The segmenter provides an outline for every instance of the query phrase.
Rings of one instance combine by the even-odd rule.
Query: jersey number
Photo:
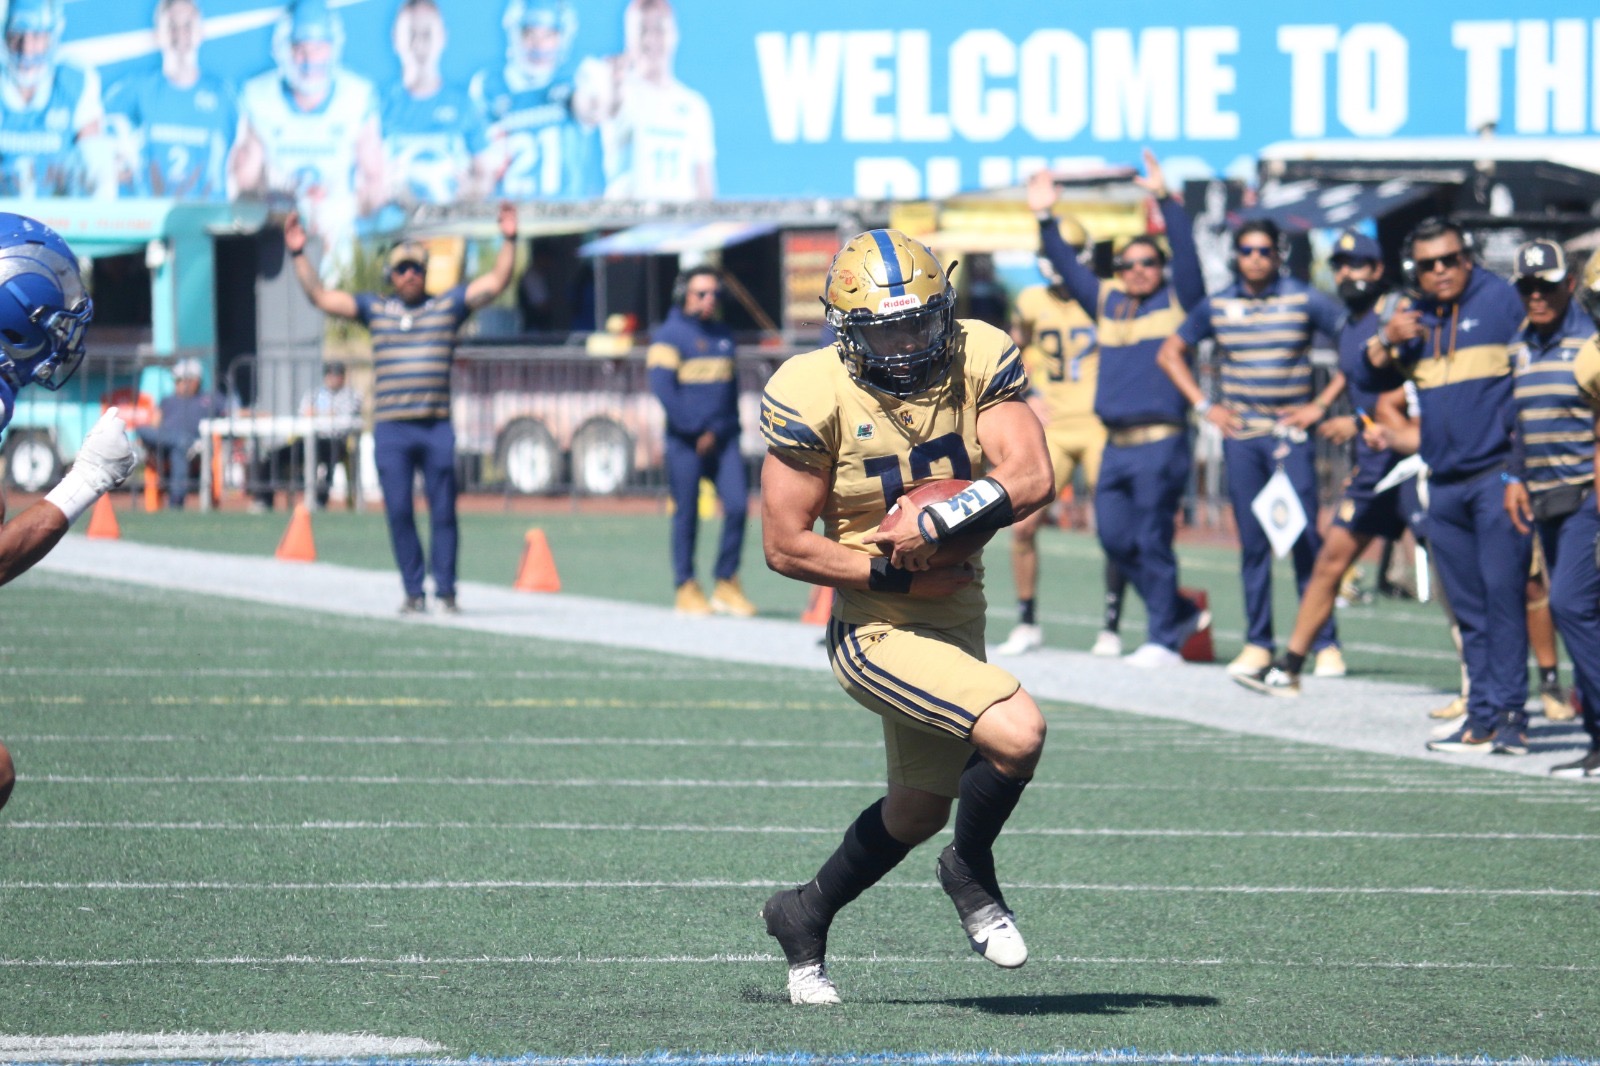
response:
[[[1091,327],[1079,326],[1071,329],[1064,342],[1061,330],[1051,329],[1042,331],[1038,334],[1036,343],[1049,362],[1047,374],[1050,381],[1059,382],[1063,380],[1078,381],[1081,376],[1081,361],[1096,348],[1095,330]],[[1066,353],[1070,346],[1075,353],[1068,360]]]
[[[964,441],[959,433],[952,432],[914,446],[910,450],[911,478],[913,482],[931,477],[933,463],[941,458],[949,460],[954,478],[970,480],[972,474],[970,461]],[[893,505],[905,492],[899,455],[868,458],[863,465],[865,473],[880,480],[886,507]]]

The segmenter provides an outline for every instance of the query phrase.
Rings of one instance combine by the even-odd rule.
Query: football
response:
[[[929,504],[946,500],[958,494],[973,483],[969,480],[951,478],[932,481],[915,487],[901,496],[886,514],[879,528],[880,532],[892,533],[897,530],[902,522]],[[983,548],[993,536],[996,530],[965,534],[942,543],[931,561],[932,566],[952,566],[963,562]]]

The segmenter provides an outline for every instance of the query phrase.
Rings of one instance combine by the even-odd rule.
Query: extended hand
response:
[[[1165,199],[1169,193],[1162,169],[1155,155],[1149,148],[1142,150],[1142,157],[1145,169],[1145,176],[1136,175],[1133,180],[1136,185],[1144,189],[1157,199]]]
[[[1058,198],[1052,173],[1047,169],[1039,169],[1028,178],[1026,189],[1027,204],[1030,211],[1036,214],[1047,212],[1053,208]]]
[[[515,206],[508,202],[503,202],[499,205],[497,221],[502,238],[513,241],[518,235],[518,220]]]
[[[103,493],[122,484],[132,472],[135,460],[127,435],[125,424],[117,408],[113,407],[104,412],[85,437],[76,457],[72,470],[82,476],[86,484],[98,493]]]
[[[302,253],[307,243],[307,234],[296,211],[290,211],[283,222],[283,232],[285,247],[291,255]]]

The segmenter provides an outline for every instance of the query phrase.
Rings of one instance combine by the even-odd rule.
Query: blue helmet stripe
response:
[[[871,235],[876,243],[888,273],[887,281],[893,296],[905,295],[905,279],[902,273],[895,250],[887,232],[881,229],[871,230]]]

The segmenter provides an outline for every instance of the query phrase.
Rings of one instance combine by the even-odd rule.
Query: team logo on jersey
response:
[[[858,424],[855,428],[855,436],[856,440],[861,441],[869,440],[873,438],[875,434],[875,427],[873,423],[867,422]]]
[[[908,410],[903,410],[898,412],[897,416],[902,424],[908,427],[912,426],[914,421],[914,416],[912,411]]]
[[[1465,318],[1460,321],[1460,328],[1462,332],[1470,332],[1479,323],[1479,319]]]

